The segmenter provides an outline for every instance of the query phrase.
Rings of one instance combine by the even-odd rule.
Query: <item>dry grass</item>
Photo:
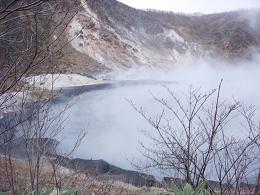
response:
[[[91,176],[72,170],[59,166],[55,166],[56,177],[55,177],[53,165],[48,157],[44,157],[41,163],[41,167],[40,186],[47,186],[54,189],[57,189],[57,185],[60,185],[64,189],[68,189],[73,195],[76,191],[78,195],[79,194],[90,195],[109,194],[113,195],[120,194],[136,195],[139,194],[159,194],[165,191],[160,188],[145,188],[147,187],[140,188],[119,181],[115,181],[101,180],[96,177]],[[17,190],[22,194],[24,194],[30,191],[29,178],[29,168],[25,160],[22,160],[11,158],[12,167],[14,171],[13,178],[15,181],[14,183]],[[5,156],[1,155],[0,158],[0,192],[8,192],[10,191],[11,167],[8,160]]]

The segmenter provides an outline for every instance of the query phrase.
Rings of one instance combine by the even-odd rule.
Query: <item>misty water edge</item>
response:
[[[218,87],[220,80],[223,79],[223,83],[221,91],[221,99],[230,102],[237,100],[246,105],[254,105],[258,110],[260,105],[259,101],[260,97],[260,78],[259,57],[254,60],[249,62],[242,62],[238,65],[225,65],[201,63],[195,65],[178,68],[170,72],[159,71],[135,70],[130,71],[126,74],[121,74],[116,80],[130,80],[125,85],[121,85],[113,88],[95,90],[83,93],[73,99],[73,105],[66,114],[67,117],[64,129],[58,138],[62,140],[62,148],[66,150],[72,147],[79,132],[83,129],[87,131],[87,135],[74,155],[76,157],[87,159],[103,159],[112,164],[128,169],[134,169],[129,161],[134,158],[139,160],[143,158],[139,151],[140,147],[139,142],[141,141],[149,144],[149,141],[142,132],[144,130],[152,130],[151,126],[134,110],[128,101],[132,101],[138,107],[142,106],[149,115],[154,116],[162,111],[162,106],[154,100],[153,95],[159,98],[164,98],[171,101],[165,86],[172,90],[177,97],[183,98],[185,93],[187,94],[190,88],[199,89],[202,94]],[[239,136],[243,136],[242,119],[234,115],[235,121],[230,125],[228,134]],[[61,107],[64,103],[54,105],[57,107]],[[257,111],[257,117],[259,117],[259,111]],[[133,85],[131,80],[135,81]],[[152,80],[154,82],[146,82]]]

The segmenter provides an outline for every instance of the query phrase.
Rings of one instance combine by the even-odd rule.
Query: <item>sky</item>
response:
[[[169,11],[177,12],[192,13],[213,13],[234,10],[241,9],[256,8],[260,8],[260,0],[206,0],[118,0],[121,2],[133,7],[140,9],[153,9]]]

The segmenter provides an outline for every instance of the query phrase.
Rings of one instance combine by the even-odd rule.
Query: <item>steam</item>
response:
[[[81,94],[78,101],[69,111],[68,121],[61,137],[63,144],[66,148],[71,148],[77,134],[82,128],[86,128],[88,132],[86,139],[84,140],[75,155],[75,157],[90,159],[103,159],[111,163],[121,167],[131,169],[132,167],[128,159],[133,156],[136,158],[142,158],[138,151],[139,141],[148,141],[140,131],[151,128],[133,108],[129,104],[125,99],[132,100],[137,106],[142,106],[146,109],[147,113],[155,114],[162,110],[160,105],[156,104],[150,92],[159,97],[167,97],[168,95],[165,89],[161,84],[166,84],[170,89],[174,90],[177,95],[186,92],[191,85],[195,88],[201,88],[201,92],[206,92],[217,87],[221,79],[224,79],[221,95],[222,98],[232,102],[234,98],[247,105],[254,105],[259,109],[260,89],[260,57],[256,55],[252,61],[242,61],[236,64],[228,64],[213,62],[198,61],[192,65],[180,66],[169,72],[158,70],[132,70],[124,74],[120,74],[116,80],[158,80],[158,83],[144,84],[140,81],[138,85],[127,85],[112,89],[107,89],[94,91]]]
[[[260,15],[260,10],[259,8],[257,9],[253,9],[245,10],[240,13],[242,17],[246,18],[248,20],[249,24],[250,27],[255,30],[259,30],[260,24],[259,19],[258,19]]]

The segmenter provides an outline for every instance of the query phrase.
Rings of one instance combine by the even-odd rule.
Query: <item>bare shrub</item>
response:
[[[221,83],[217,89],[204,94],[198,90],[190,88],[188,94],[180,97],[165,86],[170,99],[160,98],[153,95],[155,102],[159,103],[162,107],[162,112],[154,117],[148,115],[143,107],[138,107],[130,100],[132,106],[151,126],[153,130],[145,130],[144,134],[148,137],[151,142],[147,143],[141,143],[141,151],[146,160],[145,162],[135,163],[136,168],[146,168],[150,169],[155,168],[167,172],[171,172],[176,177],[183,179],[185,183],[188,183],[195,187],[203,180],[211,179],[218,182],[209,182],[209,186],[213,194],[227,194],[231,192],[239,195],[241,191],[241,185],[252,171],[259,168],[259,131],[259,127],[253,124],[254,114],[253,108],[246,109],[238,101],[229,102],[221,99]],[[237,136],[232,130],[239,133],[238,124],[235,118],[246,119],[244,126],[243,136]]]

